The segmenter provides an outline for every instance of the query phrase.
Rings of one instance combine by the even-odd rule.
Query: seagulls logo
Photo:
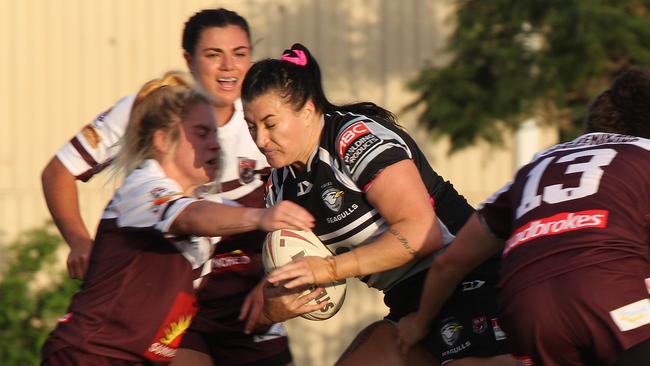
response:
[[[324,202],[328,208],[335,212],[339,212],[343,204],[343,198],[344,192],[335,188],[331,187],[323,191],[321,195]]]

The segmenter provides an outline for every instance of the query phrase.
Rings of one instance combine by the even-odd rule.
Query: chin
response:
[[[276,169],[281,168],[285,166],[282,162],[277,159],[266,157],[268,163],[271,167]]]
[[[215,101],[214,104],[218,106],[230,106],[238,99],[240,95],[239,90],[226,91],[219,89],[220,90],[213,91],[212,95]]]

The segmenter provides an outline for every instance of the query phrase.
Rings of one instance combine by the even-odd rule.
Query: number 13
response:
[[[580,157],[587,156],[591,156],[591,159],[585,162],[572,164],[568,165],[564,174],[582,173],[577,187],[563,188],[563,184],[555,184],[544,187],[542,196],[537,194],[542,174],[548,166],[556,157],[547,157],[538,164],[528,173],[526,183],[523,190],[521,202],[516,211],[516,218],[520,217],[529,211],[541,205],[541,201],[551,204],[582,198],[593,194],[598,191],[603,172],[601,167],[609,165],[617,153],[614,149],[605,148],[604,149],[588,150],[573,153],[559,158],[556,163],[570,162]]]

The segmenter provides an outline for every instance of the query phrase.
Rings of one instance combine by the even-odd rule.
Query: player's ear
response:
[[[187,68],[192,72],[193,71],[192,66],[193,60],[193,56],[189,53],[185,51],[183,53],[183,57],[185,60]]]
[[[168,134],[163,131],[164,130],[159,129],[154,132],[153,137],[153,143],[155,150],[159,153],[164,155],[168,153],[170,150],[171,143]]]
[[[312,100],[308,100],[302,108],[300,112],[302,118],[309,123],[310,123],[312,119],[315,115],[315,106]]]

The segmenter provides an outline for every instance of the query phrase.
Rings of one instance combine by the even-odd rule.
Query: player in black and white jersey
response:
[[[437,359],[443,362],[511,362],[503,332],[494,332],[489,320],[496,321],[494,279],[484,277],[483,273],[494,272],[495,261],[489,261],[467,279],[448,309],[431,328],[430,338],[406,360],[398,351],[394,324],[387,320],[396,321],[406,314],[417,309],[420,290],[435,251],[450,241],[474,210],[450,183],[435,173],[411,137],[395,123],[395,117],[389,112],[371,103],[337,106],[330,103],[322,91],[319,65],[304,46],[296,44],[278,60],[269,59],[256,63],[247,74],[242,89],[245,117],[257,144],[274,170],[268,184],[267,206],[288,200],[295,202],[310,211],[316,218],[314,233],[337,255],[326,258],[304,256],[268,274],[272,284],[284,283],[283,287],[267,287],[265,307],[273,321],[284,320],[310,310],[304,300],[288,294],[308,285],[322,284],[349,277],[358,277],[372,287],[385,292],[384,301],[391,310],[386,320],[371,326],[358,336],[339,361],[340,365],[375,364],[379,365],[432,364]]]
[[[261,260],[261,244],[265,234],[260,231],[224,238],[216,248],[213,272],[203,286],[198,296],[200,308],[184,338],[183,343],[175,362],[199,365],[199,359],[209,365],[213,359],[219,364],[232,366],[261,364],[283,366],[292,362],[285,330],[278,324],[267,330],[254,329],[257,322],[263,318],[261,312],[262,302],[260,281],[264,275]],[[185,23],[182,40],[184,54],[188,67],[197,81],[213,98],[213,108],[219,127],[219,142],[223,157],[220,176],[221,186],[220,197],[236,201],[246,206],[263,207],[264,184],[269,168],[265,158],[258,150],[248,132],[239,98],[241,84],[250,64],[251,47],[249,26],[245,19],[233,11],[220,8],[200,10]],[[79,214],[76,181],[87,181],[110,164],[118,150],[117,143],[126,130],[135,94],[122,99],[84,128],[57,152],[43,172],[43,188],[48,206],[57,225],[70,247],[70,253],[67,263],[72,278],[83,278],[88,258],[93,241]]]
[[[650,71],[633,68],[619,76],[608,89],[595,99],[589,109],[586,133],[569,142],[556,145],[537,154],[530,163],[520,169],[512,181],[483,203],[446,252],[434,260],[426,285],[419,311],[404,318],[398,325],[402,342],[407,347],[425,334],[427,322],[433,318],[452,288],[471,268],[496,252],[504,253],[499,299],[502,323],[512,340],[513,352],[520,365],[605,365],[626,366],[650,364],[650,264],[648,257],[650,237]]]

